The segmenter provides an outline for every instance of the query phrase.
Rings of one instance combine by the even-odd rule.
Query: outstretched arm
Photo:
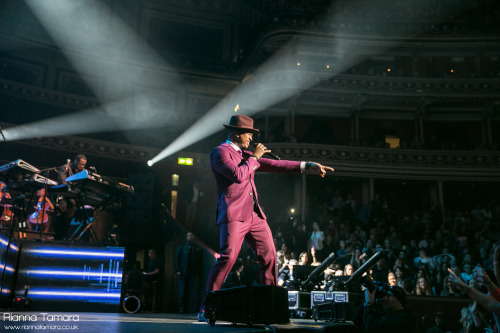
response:
[[[330,167],[321,165],[321,164],[314,162],[307,162],[310,163],[310,170],[316,174],[322,177],[323,177],[326,175],[327,171],[334,172],[334,169]]]
[[[494,298],[479,291],[469,286],[462,281],[452,270],[448,268],[450,274],[450,278],[449,282],[461,289],[464,293],[468,295],[479,304],[486,308],[488,310],[493,312],[497,315],[500,315],[500,302],[496,301]]]

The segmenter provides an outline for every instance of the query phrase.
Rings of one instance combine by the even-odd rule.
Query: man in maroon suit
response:
[[[277,273],[276,251],[274,246],[272,233],[267,223],[265,215],[260,206],[254,180],[255,171],[270,172],[294,172],[298,173],[308,169],[324,178],[327,171],[335,170],[317,163],[292,161],[279,161],[261,157],[265,154],[271,152],[262,143],[258,143],[252,152],[248,150],[253,134],[260,131],[253,128],[253,118],[241,115],[236,115],[231,117],[229,124],[224,126],[230,130],[227,141],[212,150],[210,154],[210,162],[212,171],[216,180],[218,201],[217,206],[217,223],[220,233],[220,256],[211,270],[208,278],[206,292],[219,290],[239,255],[243,240],[247,241],[250,246],[255,252],[261,264],[260,273],[260,283],[268,285],[276,285]],[[200,321],[204,321],[204,304],[203,302],[198,317]]]

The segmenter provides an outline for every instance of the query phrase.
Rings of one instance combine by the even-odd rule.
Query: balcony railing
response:
[[[334,167],[336,176],[404,179],[441,180],[480,181],[500,181],[500,151],[417,150],[344,146],[287,143],[270,143],[266,146],[283,159],[307,161],[314,161]],[[159,153],[158,149],[121,144],[75,137],[59,137],[55,138],[43,138],[23,141],[20,143],[39,146],[43,148],[54,149],[72,152],[76,151],[102,157],[135,162],[145,162]],[[181,151],[167,158],[165,162],[169,164],[177,164],[177,156],[188,156],[193,158],[195,167],[209,169],[209,154],[204,154]]]

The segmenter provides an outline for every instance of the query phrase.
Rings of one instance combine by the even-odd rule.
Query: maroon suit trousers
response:
[[[276,285],[276,281],[277,257],[272,234],[266,220],[262,219],[256,212],[253,212],[251,220],[245,221],[230,221],[219,225],[220,231],[220,257],[211,270],[209,274],[206,292],[219,290],[238,257],[243,241],[246,240],[249,245],[255,252],[261,265],[260,270],[260,283],[268,285]]]

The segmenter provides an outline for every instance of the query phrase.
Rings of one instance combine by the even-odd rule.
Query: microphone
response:
[[[280,157],[275,154],[271,152],[267,153],[263,154],[265,155],[269,155],[268,156],[275,160],[280,160]],[[253,144],[254,149],[258,144],[258,142],[256,142],[254,143]]]

